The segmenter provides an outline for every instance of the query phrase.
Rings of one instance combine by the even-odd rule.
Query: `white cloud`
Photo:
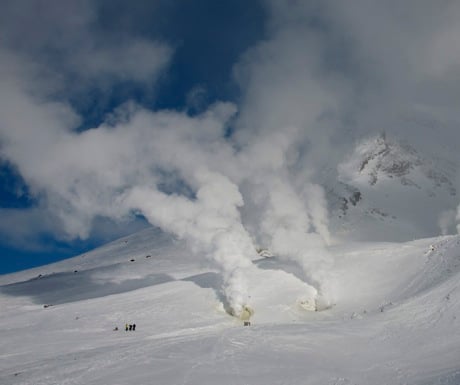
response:
[[[136,39],[129,39],[115,45],[92,45],[88,44],[72,55],[68,56],[67,69],[74,73],[81,79],[87,82],[101,82],[108,78],[109,82],[114,80],[121,81],[131,80],[141,83],[154,84],[161,72],[169,62],[172,52],[171,48],[158,42]]]
[[[165,43],[122,33],[113,38],[97,30],[97,11],[91,2],[69,2],[74,12],[69,14],[61,5],[45,11],[41,1],[17,4],[8,1],[7,13],[16,12],[27,27],[23,30],[3,16],[0,32],[9,31],[10,40],[0,50],[0,155],[15,165],[44,210],[61,225],[58,231],[72,237],[89,238],[96,217],[123,222],[140,212],[152,223],[185,238],[198,249],[211,256],[222,272],[227,283],[225,288],[230,305],[241,310],[247,298],[243,271],[251,266],[254,239],[302,265],[307,281],[326,296],[332,278],[326,275],[330,260],[325,249],[331,240],[328,227],[328,211],[324,191],[316,182],[324,166],[335,167],[358,137],[383,128],[410,139],[416,144],[437,150],[458,140],[458,115],[454,99],[445,104],[444,84],[451,82],[449,97],[460,96],[460,87],[451,81],[456,79],[455,17],[443,18],[458,11],[455,5],[433,7],[430,2],[401,4],[358,1],[344,3],[318,2],[266,1],[269,16],[266,39],[248,50],[235,66],[234,75],[242,90],[240,105],[218,102],[194,117],[178,111],[150,111],[130,101],[118,108],[99,126],[83,132],[74,132],[81,120],[66,98],[76,90],[81,94],[92,87],[108,89],[119,81],[134,81],[151,88],[171,59],[172,51]],[[442,134],[418,122],[428,116],[435,125],[438,121],[439,104],[449,111],[449,120],[441,125]],[[236,134],[226,138],[228,124],[234,119]],[[46,48],[56,51],[56,62],[51,61]],[[30,16],[30,11],[37,11],[37,21]],[[45,226],[47,231],[55,231],[55,227]],[[64,21],[68,22],[76,28],[67,28]],[[433,54],[441,59],[433,62]]]

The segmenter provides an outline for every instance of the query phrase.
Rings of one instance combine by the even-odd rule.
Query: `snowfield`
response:
[[[254,268],[248,271],[249,287],[254,314],[249,327],[225,312],[220,291],[221,277],[202,257],[193,255],[186,245],[155,229],[148,229],[77,257],[50,265],[0,277],[0,384],[48,385],[53,384],[117,385],[168,384],[264,384],[315,384],[328,385],[381,384],[460,385],[460,236],[450,236],[418,240],[406,243],[347,243],[334,245],[329,250],[334,260],[329,279],[335,294],[335,306],[322,311],[307,311],[301,305],[304,292],[310,287],[303,282],[301,271],[295,264],[272,257],[253,260]],[[124,323],[137,323],[136,332],[124,331]]]

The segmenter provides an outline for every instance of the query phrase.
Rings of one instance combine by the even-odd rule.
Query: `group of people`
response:
[[[125,324],[125,331],[135,331],[136,329],[136,324]]]

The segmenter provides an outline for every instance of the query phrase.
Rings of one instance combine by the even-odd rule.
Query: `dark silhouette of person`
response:
[[[131,323],[129,326],[129,330],[132,331],[133,330],[133,326]]]
[[[132,330],[135,331],[136,327],[136,324],[133,324]]]

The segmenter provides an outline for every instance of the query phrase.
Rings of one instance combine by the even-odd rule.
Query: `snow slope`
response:
[[[419,240],[407,243],[347,243],[330,248],[335,264],[331,271],[336,295],[336,306],[320,312],[304,311],[299,304],[304,287],[298,267],[273,257],[256,259],[250,274],[250,294],[255,313],[250,327],[243,327],[241,322],[225,313],[221,300],[219,275],[199,256],[193,255],[183,243],[154,229],[148,229],[78,257],[23,272],[0,277],[0,384],[71,384],[118,385],[137,384],[335,384],[460,384],[460,237],[453,236]],[[138,324],[135,332],[124,332],[125,322]]]
[[[439,152],[442,156],[438,156],[420,151],[395,137],[390,139],[384,136],[361,139],[351,153],[336,168],[324,172],[322,184],[327,192],[331,214],[332,225],[331,232],[346,239],[367,240],[404,241],[437,235],[441,233],[448,234],[456,232],[456,209],[458,204],[457,189],[457,175],[458,165],[454,160],[441,157],[446,153]]]

